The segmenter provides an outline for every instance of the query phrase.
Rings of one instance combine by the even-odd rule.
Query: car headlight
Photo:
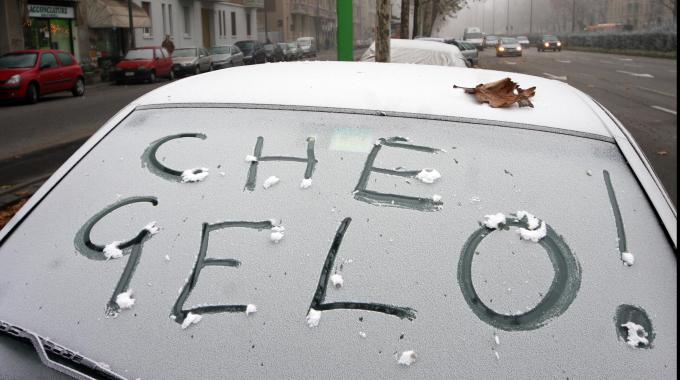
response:
[[[547,42],[545,43],[544,44],[545,47],[549,47],[550,44]]]
[[[503,50],[504,52],[505,48],[501,46],[497,48],[499,49],[498,50],[502,52]]]
[[[522,47],[521,46],[517,46],[517,51],[521,51],[522,49]]]
[[[561,42],[558,41],[557,44],[557,46],[561,46],[562,45]]]
[[[15,74],[7,80],[6,84],[9,85],[17,85],[19,84],[21,80],[21,76],[19,74]]]

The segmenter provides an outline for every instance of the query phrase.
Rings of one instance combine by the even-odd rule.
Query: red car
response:
[[[36,103],[41,95],[63,91],[71,91],[74,96],[81,96],[85,93],[84,77],[82,69],[75,58],[69,53],[57,50],[23,50],[6,54],[0,57],[0,99],[25,100],[29,103]]]
[[[117,64],[113,73],[113,80],[118,84],[127,81],[147,81],[153,83],[159,77],[166,77],[172,80],[175,78],[172,68],[172,59],[167,51],[161,47],[143,47],[129,50],[123,60]]]

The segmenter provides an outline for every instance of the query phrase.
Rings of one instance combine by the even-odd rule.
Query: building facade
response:
[[[103,59],[122,56],[130,47],[131,40],[127,0],[5,0],[0,3],[0,54],[15,50],[52,48],[72,52],[81,62],[97,66]],[[132,0],[132,6],[134,46],[160,46],[166,35],[170,37],[176,47],[207,47],[230,44],[239,40],[254,39],[258,37],[257,14],[264,2],[256,0],[235,0],[229,1],[201,0]]]

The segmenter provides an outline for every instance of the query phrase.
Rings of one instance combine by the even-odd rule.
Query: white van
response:
[[[317,47],[317,43],[314,37],[300,37],[296,41],[303,53],[303,57],[316,57],[318,51]]]
[[[467,27],[464,32],[463,41],[472,44],[479,50],[484,50],[484,34],[479,27]]]

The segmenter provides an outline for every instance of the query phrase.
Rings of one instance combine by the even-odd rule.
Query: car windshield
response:
[[[98,143],[60,181],[2,244],[0,320],[10,320],[104,361],[116,372],[135,378],[194,378],[199,364],[201,378],[218,378],[237,373],[250,378],[373,378],[377,367],[384,378],[443,378],[453,370],[458,378],[492,378],[521,373],[521,377],[616,377],[624,356],[640,365],[626,367],[626,377],[643,378],[659,368],[676,363],[677,310],[676,293],[677,259],[641,187],[615,143],[606,139],[534,129],[529,125],[506,127],[466,120],[314,110],[251,109],[200,105],[175,108],[162,105],[139,107]],[[642,303],[653,318],[653,349],[635,351],[619,337],[621,302]],[[639,265],[623,267],[617,248],[617,223],[608,188],[616,193],[630,251],[639,253]],[[393,354],[415,349],[418,361],[410,369],[399,366]],[[519,239],[537,236],[547,234],[540,243]]]
[[[298,45],[295,43],[288,43],[288,48],[293,49],[297,48]]]
[[[198,56],[197,49],[195,48],[184,48],[180,49],[177,49],[173,51],[172,56],[177,58],[184,57],[196,57]]]
[[[212,47],[210,50],[212,55],[213,54],[230,54],[231,50],[232,49],[228,46],[222,46],[220,47]]]
[[[153,59],[153,49],[131,49],[133,50],[129,50],[125,56],[125,60],[149,60]]]
[[[547,35],[543,37],[543,40],[546,41],[557,41],[557,37],[552,35]]]
[[[235,45],[241,49],[241,50],[246,51],[252,50],[254,47],[254,42],[246,41],[240,41],[242,42],[237,42]]]
[[[517,44],[517,39],[513,38],[501,38],[501,43],[504,44]]]
[[[37,55],[36,53],[12,53],[0,57],[0,68],[30,68],[35,66]]]
[[[273,52],[274,50],[274,45],[270,44],[266,44],[268,45],[264,45],[264,47],[265,51],[269,52]]]
[[[312,42],[308,39],[301,39],[297,41],[301,46],[310,46]]]
[[[525,36],[521,36],[517,37],[517,40],[525,40],[529,39]]]

